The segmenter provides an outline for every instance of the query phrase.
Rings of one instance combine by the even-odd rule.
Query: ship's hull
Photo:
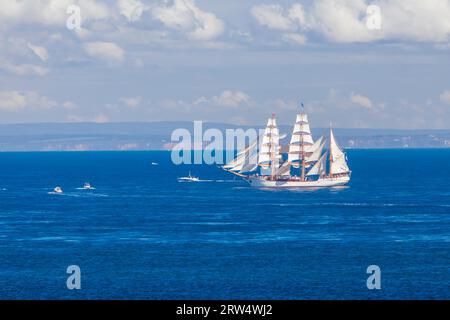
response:
[[[250,185],[254,187],[263,188],[313,188],[330,187],[346,185],[350,180],[350,176],[341,176],[343,177],[324,178],[314,181],[303,181],[291,179],[287,179],[285,180],[281,179],[275,180],[271,180],[265,179],[261,177],[249,177],[247,180]]]

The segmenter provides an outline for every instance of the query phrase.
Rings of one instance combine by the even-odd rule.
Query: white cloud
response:
[[[449,40],[450,36],[450,1],[446,0],[420,1],[422,0],[396,1],[380,0],[378,5],[380,6],[383,19],[383,28],[385,37],[395,39],[397,38],[411,40],[431,42],[440,42]]]
[[[140,105],[141,101],[142,101],[142,97],[138,96],[139,97],[124,97],[119,100],[128,107],[130,108],[134,108]]]
[[[47,51],[45,47],[41,46],[34,45],[30,43],[28,43],[28,46],[33,53],[43,61],[44,61],[48,60],[49,56]]]
[[[223,33],[225,27],[223,21],[218,18],[212,13],[203,11],[197,6],[193,0],[175,0],[172,6],[165,5],[155,6],[152,10],[152,14],[155,19],[163,23],[166,27],[184,32],[192,39],[204,41],[215,39]]]
[[[445,91],[441,93],[439,97],[441,101],[445,103],[450,105],[450,91]]]
[[[128,20],[132,22],[140,20],[142,15],[144,11],[149,9],[150,8],[143,3],[137,0],[118,0],[117,4],[120,14],[121,14],[127,18]]]
[[[304,9],[299,3],[292,5],[289,9],[276,4],[257,5],[251,9],[251,13],[260,25],[284,32],[301,29],[308,30],[321,35],[330,41],[343,43],[362,42],[369,42],[381,40],[394,40],[428,42],[447,42],[450,38],[450,0],[435,0],[431,1],[415,0],[404,1],[400,0],[316,0]],[[377,5],[381,11],[381,30],[371,30],[366,26],[367,18],[367,9],[369,5]]]
[[[339,42],[346,42],[369,41],[377,37],[366,26],[363,18],[367,7],[363,0],[318,0],[313,2],[308,8],[304,9],[301,4],[297,3],[286,9],[279,5],[257,5],[252,8],[251,12],[260,25],[273,29],[286,32],[290,32],[301,29],[306,30],[310,29],[315,32],[319,33],[331,40]],[[282,34],[283,41],[290,40],[302,44],[306,41],[306,37],[301,35],[293,37],[292,33]],[[304,37],[304,41],[299,37]]]
[[[249,104],[251,99],[249,95],[241,91],[237,91],[225,90],[220,95],[209,98],[203,96],[197,99],[193,103],[193,105],[198,105],[210,103],[218,106],[229,107],[236,107],[240,106],[244,104]]]
[[[366,42],[374,40],[380,37],[380,33],[372,31],[367,28],[365,21],[366,10],[368,5],[364,0],[353,0],[349,1],[335,0],[317,0],[310,10],[311,24],[313,29],[332,41],[339,42]]]
[[[71,5],[78,5],[81,9],[83,22],[94,20],[106,19],[112,16],[112,12],[106,4],[98,2],[94,0],[42,0],[38,1],[34,0],[22,0],[20,1],[0,1],[0,18],[6,22],[12,23],[29,24],[37,23],[47,25],[57,25],[65,27],[65,23],[68,16],[66,12],[67,8]]]
[[[58,103],[44,96],[41,96],[38,92],[32,91],[0,91],[0,111],[6,111],[15,112],[21,110],[25,108],[39,108],[46,109],[56,107]]]
[[[299,3],[297,3],[292,5],[290,9],[288,11],[288,16],[290,20],[294,23],[296,23],[300,26],[304,28],[308,27],[307,26],[306,14],[304,9],[302,5]]]
[[[233,91],[225,90],[227,91],[223,91],[221,95],[213,97],[212,101],[218,105],[222,106],[231,107],[237,107],[243,104],[248,104],[250,101],[250,96],[245,93],[241,91]]]
[[[112,42],[89,42],[84,44],[84,49],[90,56],[111,61],[117,61],[121,62],[124,58],[124,50],[116,44]]]
[[[27,105],[26,97],[24,95],[17,91],[0,91],[0,110],[5,111],[16,111],[23,108]]]
[[[43,67],[37,65],[27,64],[13,64],[6,61],[4,61],[0,60],[0,70],[3,70],[11,74],[22,76],[31,75],[44,76],[48,74],[49,70]]]
[[[48,1],[41,1],[26,0],[22,1],[0,1],[0,16],[9,22],[28,23],[40,23],[48,25],[63,24],[66,17],[66,9],[69,4],[69,1],[60,0]]]
[[[306,23],[305,12],[302,5],[298,3],[292,5],[289,9],[285,10],[281,5],[277,4],[271,4],[257,5],[252,7],[251,13],[258,23],[271,29],[273,29],[285,31],[294,30],[299,27],[306,28]]]
[[[288,42],[296,44],[305,44],[307,40],[306,36],[298,33],[298,30],[302,29],[303,30],[308,28],[307,22],[304,9],[301,4],[296,3],[286,10],[280,4],[271,4],[257,5],[251,8],[251,13],[259,24],[273,30],[278,30],[284,32],[282,35],[282,40]]]
[[[282,39],[287,42],[288,42],[301,45],[305,44],[307,42],[307,38],[303,35],[295,33],[287,33],[282,35]]]
[[[251,8],[251,13],[258,23],[271,29],[284,30],[284,31],[293,29],[295,25],[288,16],[284,14],[282,5],[277,4],[266,4],[262,5],[258,5]]]
[[[75,103],[71,101],[64,101],[62,105],[64,109],[71,110],[76,109],[77,107]]]
[[[373,104],[371,100],[366,96],[360,94],[356,94],[352,93],[350,97],[351,102],[364,108],[369,109],[369,110],[373,108]]]

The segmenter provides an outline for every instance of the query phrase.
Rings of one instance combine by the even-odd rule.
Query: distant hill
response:
[[[178,122],[94,123],[48,123],[26,124],[0,124],[0,151],[68,151],[109,150],[162,150],[171,148],[170,138],[172,131],[178,128],[185,128],[193,133],[193,122]],[[374,129],[353,129],[335,128],[335,133],[341,145],[346,148],[439,148],[450,147],[450,130],[416,130]],[[241,128],[245,130],[254,127],[248,126],[239,126],[221,123],[203,123],[203,129],[216,128],[220,130]],[[328,128],[312,128],[313,135],[317,137],[328,132]],[[280,131],[284,133],[290,133],[292,126],[280,125]]]

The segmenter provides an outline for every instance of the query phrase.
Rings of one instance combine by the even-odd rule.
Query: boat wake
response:
[[[46,194],[53,195],[61,195],[61,196],[66,194],[58,192],[52,191],[49,192]]]
[[[193,181],[188,180],[178,179],[178,182],[206,182],[223,183],[240,183],[241,185],[242,181],[240,180],[220,180],[204,179],[200,179]]]
[[[90,193],[74,193],[69,195],[77,197],[91,198],[104,197],[109,197],[109,195],[108,194]]]
[[[92,198],[105,197],[109,197],[109,195],[108,194],[104,194],[89,192],[91,193],[81,192],[65,192],[63,193],[59,192],[51,191],[46,193],[49,195],[54,195],[70,197],[81,198]],[[76,189],[80,190],[79,188]]]

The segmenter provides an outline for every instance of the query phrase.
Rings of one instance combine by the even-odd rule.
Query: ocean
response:
[[[48,152],[0,153],[0,299],[450,299],[450,149],[427,149],[377,150],[347,150],[352,179],[348,187],[312,190],[256,190],[213,165],[172,165],[169,152]],[[69,290],[66,285],[68,265],[78,265],[81,271],[81,290]],[[378,265],[381,271],[381,289],[369,290],[366,285],[369,265]],[[205,181],[194,183],[177,182],[177,177],[185,176],[190,172]],[[89,181],[96,190],[79,190],[85,181]],[[65,194],[50,194],[54,186],[61,186]]]

